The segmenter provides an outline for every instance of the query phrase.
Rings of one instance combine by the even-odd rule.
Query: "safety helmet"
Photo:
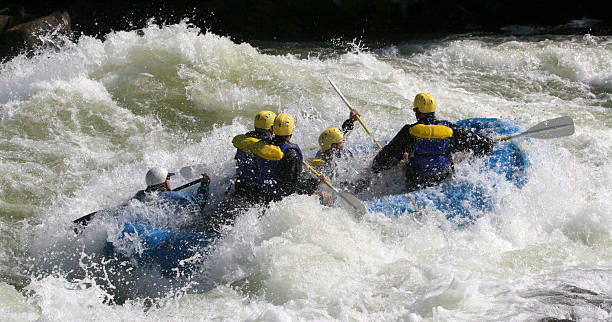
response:
[[[274,112],[267,110],[263,110],[258,113],[255,117],[254,122],[254,126],[256,129],[260,129],[269,130],[273,125],[276,115]]]
[[[415,97],[413,105],[416,109],[417,108],[420,113],[432,113],[436,111],[436,101],[432,94],[428,93],[420,93],[415,96]]]
[[[151,186],[163,183],[167,180],[166,179],[175,174],[173,173],[169,173],[166,169],[159,167],[152,167],[146,174],[146,175],[145,179],[147,186]]]
[[[274,127],[273,131],[275,135],[283,136],[287,136],[291,135],[295,127],[295,123],[293,118],[290,114],[286,113],[281,113],[276,116],[274,123]]]
[[[342,140],[344,135],[343,135],[342,131],[337,128],[328,128],[321,133],[318,140],[319,144],[324,151],[325,151],[329,150],[332,146],[332,144],[338,143]]]

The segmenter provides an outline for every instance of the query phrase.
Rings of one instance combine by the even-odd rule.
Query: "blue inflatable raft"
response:
[[[446,218],[461,225],[471,222],[483,213],[492,209],[494,201],[490,188],[474,180],[454,178],[442,184],[406,194],[391,195],[373,198],[367,201],[368,211],[383,213],[392,216],[397,216],[407,213],[412,213],[424,209],[436,209],[445,214]],[[527,170],[529,163],[526,152],[519,144],[525,139],[520,140],[511,140],[497,143],[492,153],[484,158],[484,163],[479,170],[482,173],[496,173],[519,188],[527,182]],[[459,121],[455,123],[459,126],[471,129],[477,133],[492,137],[517,134],[522,129],[515,123],[508,120],[489,118],[473,118]]]
[[[175,229],[158,228],[138,223],[133,223],[125,225],[118,239],[113,242],[107,242],[104,249],[105,257],[115,258],[121,262],[131,262],[141,266],[151,267],[153,269],[159,269],[162,275],[173,276],[189,272],[194,266],[201,262],[202,257],[204,257],[212,243],[219,238],[218,234]]]
[[[218,234],[199,232],[169,228],[162,228],[140,223],[129,223],[124,226],[120,236],[107,242],[104,251],[106,256],[133,263],[143,266],[158,267],[163,275],[172,276],[190,271],[206,254],[212,243],[220,237]],[[446,218],[461,225],[471,222],[481,214],[492,209],[494,200],[490,192],[491,186],[486,186],[475,180],[453,178],[445,183],[408,194],[389,195],[372,198],[366,201],[369,212],[377,212],[392,216],[397,216],[429,208],[438,210],[444,213]],[[525,139],[497,143],[492,153],[484,158],[479,171],[484,174],[498,174],[498,176],[520,188],[526,183],[529,163],[526,153],[519,144]],[[454,124],[473,130],[480,134],[493,137],[497,136],[512,135],[520,132],[521,127],[510,120],[486,118],[474,118],[459,121]]]

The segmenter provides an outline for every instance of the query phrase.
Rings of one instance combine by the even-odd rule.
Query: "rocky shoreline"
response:
[[[328,41],[332,39],[362,39],[389,41],[411,38],[415,35],[436,34],[440,35],[473,32],[502,32],[504,27],[514,25],[537,27],[547,26],[546,30],[556,33],[590,33],[596,35],[612,35],[612,1],[583,1],[469,0],[311,0],[276,1],[266,0],[253,1],[245,0],[177,0],[170,3],[165,1],[108,1],[82,0],[32,1],[26,0],[19,3],[8,1],[0,1],[0,59],[5,60],[18,54],[49,45],[57,46],[57,42],[40,40],[66,35],[76,40],[82,34],[101,38],[112,30],[133,30],[141,28],[151,21],[160,24],[173,24],[185,19],[204,30],[230,37],[237,42],[250,41]]]

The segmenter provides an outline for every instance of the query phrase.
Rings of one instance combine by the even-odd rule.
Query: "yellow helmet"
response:
[[[334,143],[339,143],[343,138],[343,133],[337,128],[328,128],[321,133],[318,140],[319,144],[324,151],[326,151],[330,149]]]
[[[273,111],[263,110],[265,111],[260,111],[255,117],[254,122],[254,126],[256,129],[260,129],[269,130],[273,125],[276,115]]]
[[[292,135],[292,133],[295,127],[295,123],[293,118],[290,114],[286,113],[279,113],[274,120],[274,127],[273,131],[275,135],[284,136]]]
[[[432,113],[436,111],[436,101],[432,94],[428,93],[420,93],[415,96],[415,97],[413,105],[416,109],[417,108],[420,113]]]

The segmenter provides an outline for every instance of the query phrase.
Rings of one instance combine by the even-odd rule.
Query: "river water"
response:
[[[276,321],[317,320],[369,321],[490,320],[518,321],[554,318],[587,321],[612,320],[612,38],[587,35],[559,36],[461,35],[373,48],[339,40],[332,44],[240,44],[182,23],[169,26],[148,26],[142,36],[130,31],[107,34],[104,41],[83,36],[78,43],[28,58],[22,55],[0,66],[0,320],[20,321],[213,320]],[[371,212],[359,223],[341,207],[323,207],[314,196],[292,196],[264,210],[258,206],[244,213],[213,247],[201,272],[175,279],[131,269],[107,269],[98,251],[114,228],[103,225],[77,238],[70,227],[71,221],[90,212],[122,203],[144,186],[144,173],[154,165],[176,170],[196,164],[211,176],[213,197],[219,199],[233,173],[233,136],[251,130],[253,116],[263,108],[293,114],[297,125],[292,141],[299,144],[308,156],[315,155],[318,133],[330,126],[339,126],[348,116],[348,110],[326,79],[332,79],[356,108],[375,137],[388,141],[404,124],[415,122],[410,103],[417,92],[430,92],[438,99],[438,117],[453,121],[474,117],[492,117],[514,120],[526,128],[546,119],[570,115],[577,129],[570,137],[526,142],[530,160],[527,183],[521,188],[500,184],[493,193],[494,208],[469,225],[458,227],[433,210],[417,222],[409,213],[395,218]],[[347,146],[371,146],[371,138],[359,127],[347,139]],[[466,177],[479,175],[466,165],[457,167]],[[369,158],[353,166],[368,166]]]

